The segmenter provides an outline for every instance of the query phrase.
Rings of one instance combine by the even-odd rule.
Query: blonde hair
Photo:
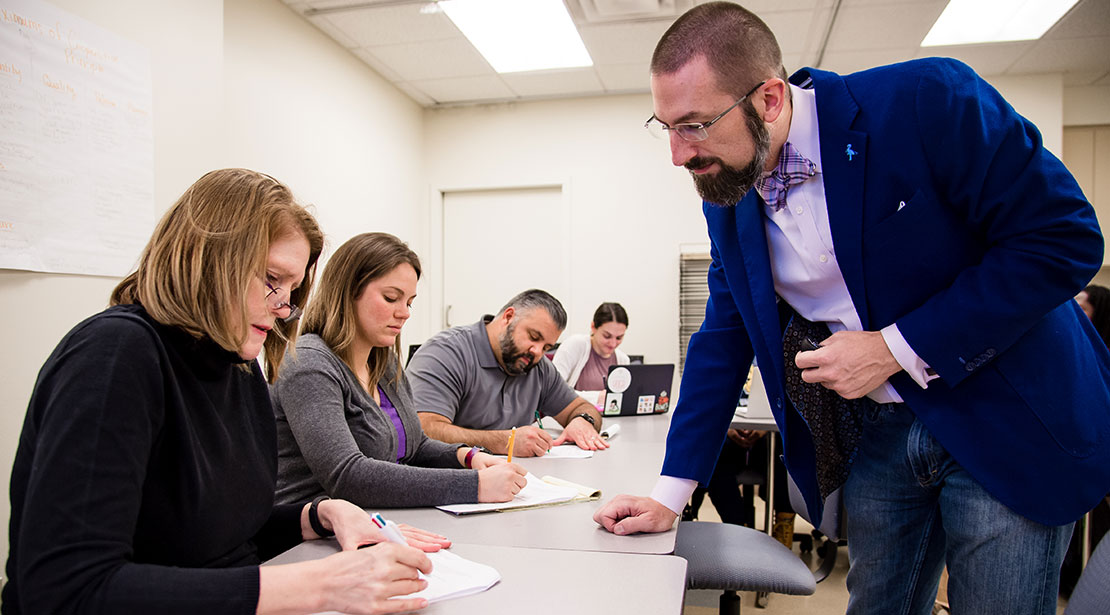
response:
[[[302,285],[291,293],[290,303],[303,305],[311,290],[316,263],[323,248],[323,235],[312,215],[295,201],[289,188],[268,175],[244,169],[226,169],[209,172],[191,185],[163,216],[142,253],[136,271],[124,278],[111,294],[110,304],[140,304],[156,321],[184,329],[196,337],[209,337],[225,350],[237,352],[247,338],[249,327],[246,290],[253,281],[264,275],[271,242],[293,233],[305,236],[311,250]],[[264,345],[266,373],[270,382],[276,377],[287,344],[297,336],[297,323],[278,320]]]
[[[315,333],[357,374],[350,348],[357,334],[358,316],[355,303],[370,282],[389,273],[402,264],[413,266],[418,279],[422,273],[418,256],[403,242],[396,237],[386,233],[364,233],[351,238],[336,250],[322,273],[318,290],[304,317],[303,333]],[[371,387],[380,380],[386,371],[390,353],[390,348],[376,347],[371,350],[367,363],[369,370],[369,383]],[[398,334],[393,350],[397,370],[394,380],[401,374],[400,356],[401,342]]]

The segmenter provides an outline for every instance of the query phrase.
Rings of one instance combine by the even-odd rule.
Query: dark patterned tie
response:
[[[816,165],[802,155],[788,142],[785,143],[779,156],[779,161],[775,169],[760,178],[756,184],[756,189],[763,198],[767,205],[778,211],[785,207],[787,190],[793,185],[799,184],[814,176],[816,172]]]
[[[811,322],[794,312],[786,328],[783,337],[786,394],[809,426],[816,451],[817,479],[822,499],[844,484],[857,453],[864,409],[871,402],[866,398],[848,400],[819,384],[802,381],[800,369],[795,365],[795,356],[800,351],[814,350],[814,346],[829,336],[830,332],[825,324]]]

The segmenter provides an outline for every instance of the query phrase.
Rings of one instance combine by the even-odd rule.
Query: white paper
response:
[[[575,390],[576,394],[581,398],[598,407],[604,400],[605,391],[600,390],[592,391],[587,391]]]
[[[122,276],[133,268],[154,224],[152,98],[149,51],[77,16],[37,0],[0,0],[0,267],[48,272]]]
[[[420,577],[428,581],[428,585],[424,590],[402,597],[407,598],[423,597],[432,603],[476,594],[487,590],[500,581],[501,577],[497,570],[487,565],[468,560],[447,550],[431,553],[426,553],[433,566],[431,575],[420,573]],[[317,615],[343,615],[334,611],[314,614]]]
[[[423,597],[430,603],[471,595],[485,591],[498,582],[501,578],[497,570],[489,566],[468,560],[447,550],[426,554],[431,561],[433,568],[431,575],[419,574],[428,581],[428,587],[423,590],[405,597]]]
[[[526,476],[527,484],[510,502],[459,504],[437,506],[438,509],[455,514],[463,514],[494,511],[569,501],[578,496],[578,490],[568,487],[555,486],[544,482],[529,472]]]
[[[568,444],[552,447],[542,458],[568,459],[583,459],[592,458],[594,451],[579,448],[576,444]]]
[[[542,456],[543,458],[570,459],[585,459],[592,458],[594,451],[579,448],[576,444],[570,443],[563,445],[552,447]],[[507,455],[494,455],[501,459],[507,459]],[[604,437],[604,430],[601,435]]]

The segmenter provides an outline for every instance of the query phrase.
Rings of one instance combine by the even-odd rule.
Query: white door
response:
[[[447,192],[443,193],[444,327],[472,324],[484,314],[494,314],[510,299],[523,290],[538,288],[548,291],[565,303],[569,302],[567,277],[569,248],[566,244],[567,233],[565,227],[567,219],[560,187],[549,187]]]

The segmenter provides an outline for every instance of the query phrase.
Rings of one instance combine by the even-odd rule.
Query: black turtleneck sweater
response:
[[[258,562],[300,541],[300,505],[274,507],[276,444],[274,418],[265,381],[256,361],[246,362],[207,339],[197,340],[182,330],[157,323],[138,305],[113,307],[77,325],[59,344],[40,371],[27,411],[11,478],[10,553],[2,604],[3,615],[59,613],[206,613],[255,613],[259,591]]]

